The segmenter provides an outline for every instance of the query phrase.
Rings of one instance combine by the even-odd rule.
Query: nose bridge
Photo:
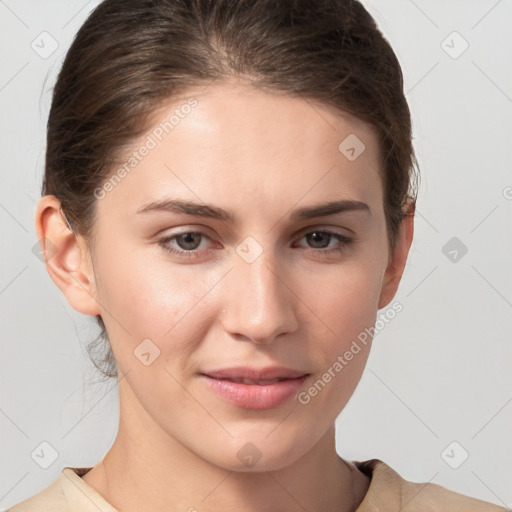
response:
[[[282,273],[281,267],[276,260],[274,251],[268,247],[264,248],[253,240],[246,240],[238,246],[234,260],[234,267],[229,276],[229,289],[223,305],[227,312],[225,318],[225,328],[233,334],[239,335],[259,343],[269,343],[277,336],[286,332],[290,332],[296,328],[296,322],[292,300],[293,295],[285,284],[287,279]]]

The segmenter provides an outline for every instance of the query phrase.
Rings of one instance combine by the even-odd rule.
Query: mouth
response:
[[[273,383],[282,380],[299,378],[308,374],[308,372],[281,366],[276,366],[261,368],[260,369],[240,366],[236,367],[211,370],[203,372],[203,375],[218,379],[230,380],[236,382],[250,381],[249,384],[263,383],[264,386],[266,382]]]
[[[311,374],[301,371],[279,367],[275,367],[260,370],[248,368],[235,368],[218,370],[201,373],[201,377],[211,391],[224,400],[232,404],[245,409],[271,409],[277,407],[285,402],[298,392],[306,379]]]
[[[281,381],[289,380],[289,378],[279,378],[263,380],[257,380],[241,377],[237,378],[223,378],[217,380],[222,380],[241,384],[252,385],[257,385],[262,386],[274,384],[278,382],[283,382]],[[208,375],[205,376],[215,378]]]

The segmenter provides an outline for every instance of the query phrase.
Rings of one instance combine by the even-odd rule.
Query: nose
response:
[[[224,296],[222,318],[224,329],[236,339],[261,344],[268,344],[273,342],[276,338],[285,334],[294,332],[297,328],[298,324],[295,312],[295,304],[296,298],[283,267],[276,264],[275,258],[267,254],[271,251],[264,251],[258,258],[250,263],[235,255],[234,267],[229,273],[224,283],[223,298]]]

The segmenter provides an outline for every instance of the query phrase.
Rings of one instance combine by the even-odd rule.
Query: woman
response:
[[[43,196],[37,207],[36,228],[44,247],[48,272],[74,310],[97,317],[110,348],[107,374],[119,378],[120,421],[117,439],[102,461],[93,468],[65,468],[60,478],[45,490],[10,509],[15,512],[34,510],[210,511],[235,509],[277,511],[463,510],[496,511],[505,509],[451,491],[438,485],[408,482],[382,460],[345,461],[335,453],[334,422],[358,386],[371,346],[371,331],[378,310],[390,306],[398,288],[412,240],[415,200],[410,113],[404,96],[401,70],[394,53],[360,3],[348,1],[108,0],[99,5],[81,28],[67,54],[55,88],[49,120]]]

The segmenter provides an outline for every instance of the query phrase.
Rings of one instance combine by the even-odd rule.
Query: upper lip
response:
[[[304,376],[308,374],[307,372],[290,368],[279,366],[273,366],[259,369],[248,367],[236,367],[220,369],[202,372],[203,374],[213,378],[222,379],[239,379],[244,378],[254,380],[290,379]]]

